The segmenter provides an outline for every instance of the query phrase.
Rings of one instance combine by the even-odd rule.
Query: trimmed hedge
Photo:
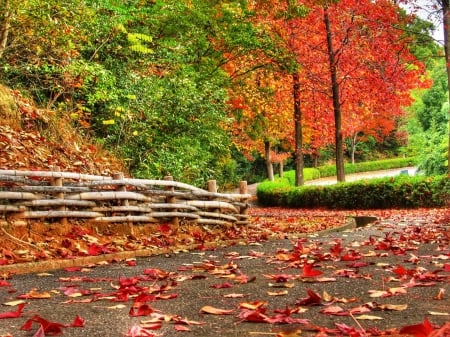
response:
[[[286,178],[280,179],[275,182],[264,182],[258,185],[257,192],[258,202],[264,206],[280,206],[298,208],[321,208],[344,209],[373,209],[435,207],[442,207],[450,205],[450,176],[445,175],[432,177],[418,176],[402,176],[372,179],[324,186],[303,186],[297,187],[291,186]]]

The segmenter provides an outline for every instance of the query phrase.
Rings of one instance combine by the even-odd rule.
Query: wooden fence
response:
[[[60,172],[57,168],[52,171],[32,171],[0,170],[0,213],[7,222],[23,219],[39,219],[47,221],[51,219],[64,223],[73,220],[92,222],[115,223],[170,223],[178,225],[181,220],[203,224],[227,225],[247,223],[247,200],[252,196],[247,193],[247,182],[240,183],[240,193],[230,194],[218,193],[214,179],[208,182],[208,191],[187,184],[174,181],[170,176],[162,180],[137,179],[125,178],[120,172],[111,177],[91,175],[69,172]]]

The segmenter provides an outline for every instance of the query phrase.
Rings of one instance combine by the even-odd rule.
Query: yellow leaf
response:
[[[430,311],[428,312],[430,315],[439,316],[450,316],[450,313],[442,312],[438,312]]]
[[[119,305],[111,306],[107,307],[107,309],[121,309],[127,307],[123,304],[117,304]]]
[[[280,288],[292,288],[296,285],[293,283],[268,283],[269,287]]]
[[[30,298],[36,299],[40,299],[51,298],[51,297],[50,293],[46,292],[39,293],[36,289],[32,289],[28,294],[27,292],[27,296]]]
[[[362,315],[354,317],[359,320],[382,320],[383,318],[378,316],[368,315]]]
[[[115,121],[111,119],[109,120],[103,120],[102,123],[104,125],[111,125],[115,124]]]
[[[16,306],[23,303],[27,303],[23,300],[14,300],[16,301],[12,301],[3,303],[3,305],[10,306]]]

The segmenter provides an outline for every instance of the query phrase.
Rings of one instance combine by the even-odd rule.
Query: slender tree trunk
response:
[[[443,21],[444,33],[444,46],[446,62],[446,66],[448,82],[448,86],[450,87],[450,0],[442,0]],[[450,175],[450,94],[449,96],[449,112],[448,110],[449,128],[448,135],[449,141],[449,145],[447,151],[447,170]]]
[[[295,146],[295,185],[300,186],[304,184],[303,168],[304,168],[303,148],[302,140],[303,142],[302,133],[302,116],[300,96],[300,80],[299,75],[297,72],[292,75],[293,81],[293,88],[294,110]]]
[[[274,174],[273,165],[271,160],[270,149],[270,142],[268,141],[264,141],[264,145],[265,161],[267,174],[269,181],[274,181]]]
[[[284,163],[282,159],[279,163],[279,174],[280,178],[282,178],[284,174]]]
[[[355,164],[355,156],[357,140],[357,134],[356,134],[352,137],[351,142],[351,160],[352,164]]]
[[[7,45],[8,38],[10,26],[11,15],[11,11],[10,7],[9,0],[6,0],[3,8],[0,8],[0,10],[3,10],[3,14],[1,16],[2,21],[0,23],[0,58],[2,57]]]
[[[337,182],[344,182],[345,179],[343,148],[342,121],[339,91],[339,84],[337,78],[337,73],[335,53],[333,47],[332,35],[327,7],[325,5],[324,10],[324,20],[327,37],[327,44],[329,60],[332,91],[333,105],[335,125],[335,136],[336,158],[336,166]]]

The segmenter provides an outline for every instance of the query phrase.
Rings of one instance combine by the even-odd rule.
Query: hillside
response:
[[[0,84],[0,169],[17,170],[48,170],[55,166],[59,166],[62,171],[68,171],[93,174],[103,174],[108,175],[116,171],[126,172],[124,164],[118,159],[82,135],[80,131],[71,126],[69,118],[52,110],[40,109],[30,100],[22,96],[18,91],[14,91]]]

